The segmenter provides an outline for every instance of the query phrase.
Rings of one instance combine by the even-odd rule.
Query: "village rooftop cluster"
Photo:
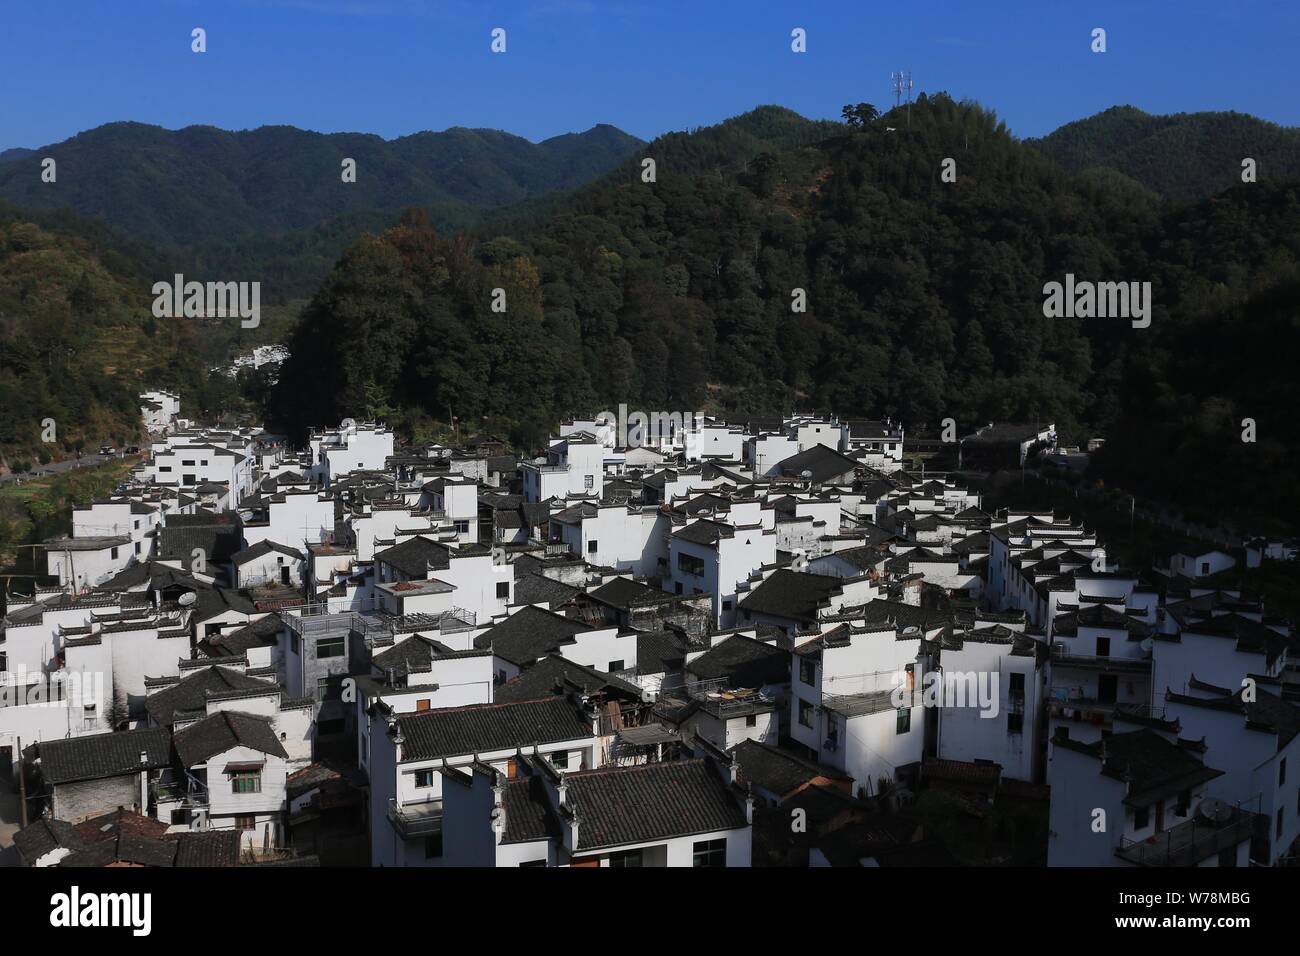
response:
[[[1249,554],[1188,548],[1161,567],[1121,568],[1092,530],[1063,514],[983,508],[982,496],[948,474],[906,469],[901,424],[819,416],[682,418],[625,448],[607,418],[562,422],[540,457],[521,456],[489,434],[445,446],[400,447],[383,423],[350,421],[315,433],[298,449],[259,428],[205,427],[182,418],[179,395],[153,391],[142,397],[147,454],[114,495],[73,511],[71,535],[45,543],[47,585],[9,593],[0,636],[0,749],[21,784],[27,816],[14,841],[25,866],[215,866],[360,864],[374,866],[880,866],[1023,862],[1065,866],[1240,866],[1288,863],[1300,829],[1300,647],[1290,625],[1232,582],[1234,568],[1295,557],[1284,543],[1256,543]],[[963,465],[1020,468],[1030,453],[1063,454],[1050,425],[991,424],[960,440]]]

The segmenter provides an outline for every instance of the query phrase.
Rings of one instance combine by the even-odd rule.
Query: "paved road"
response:
[[[85,455],[80,459],[70,459],[39,466],[30,473],[20,476],[11,474],[0,476],[0,484],[12,482],[20,479],[25,482],[31,478],[60,473],[87,466],[98,464],[104,461],[121,456],[104,456],[96,454],[92,455]]]

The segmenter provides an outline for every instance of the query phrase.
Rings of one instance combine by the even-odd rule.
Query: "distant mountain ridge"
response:
[[[63,209],[101,220],[135,239],[177,254],[180,260],[227,272],[257,269],[236,247],[281,238],[291,247],[315,242],[311,234],[341,217],[359,216],[366,227],[383,227],[404,208],[419,206],[443,229],[466,228],[483,210],[575,188],[622,162],[642,141],[607,124],[535,143],[502,131],[455,127],[441,132],[420,132],[388,141],[373,134],[311,132],[288,126],[266,126],[236,133],[202,125],[173,130],[130,121],[104,125],[0,163],[0,198],[26,210]],[[57,161],[57,182],[42,183],[36,153]],[[295,292],[310,291],[319,275],[286,275]],[[343,159],[356,160],[356,182],[342,182]],[[323,257],[331,261],[347,242],[329,248]]]
[[[1078,174],[1114,173],[1138,183],[1168,201],[1187,202],[1204,199],[1241,184],[1242,160],[1255,159],[1258,179],[1278,180],[1300,178],[1300,129],[1280,126],[1246,114],[1231,112],[1206,112],[1153,115],[1131,106],[1116,106],[1090,117],[1064,125],[1047,136],[1025,141],[1068,171]]]

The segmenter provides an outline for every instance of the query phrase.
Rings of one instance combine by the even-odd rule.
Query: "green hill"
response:
[[[1277,181],[1300,177],[1300,129],[1283,127],[1237,112],[1211,112],[1152,115],[1130,106],[1117,106],[1091,117],[1065,125],[1042,139],[1028,141],[1045,155],[1074,173],[1106,170],[1130,178],[1163,198],[1180,203],[1207,198],[1241,183],[1242,162],[1246,157],[1256,160],[1258,179]]]
[[[126,121],[104,125],[0,165],[0,198],[26,210],[62,209],[101,220],[134,239],[171,252],[185,267],[227,279],[262,279],[268,295],[279,300],[314,289],[328,266],[361,229],[389,226],[404,207],[422,206],[440,228],[466,228],[484,210],[575,187],[621,162],[641,141],[606,125],[536,143],[500,131],[457,128],[388,140],[368,134],[321,134],[282,125],[234,132],[199,125],[175,131]],[[57,161],[57,182],[42,183],[40,161],[49,156]],[[356,182],[341,182],[343,159],[357,161]],[[268,262],[276,264],[270,277],[258,272]]]

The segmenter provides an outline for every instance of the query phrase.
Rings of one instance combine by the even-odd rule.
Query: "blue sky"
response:
[[[175,128],[198,123],[236,129],[283,123],[323,131],[364,131],[390,137],[456,125],[505,129],[534,140],[607,122],[647,139],[663,132],[710,124],[769,102],[815,117],[836,117],[846,101],[892,102],[888,80],[891,69],[911,68],[918,92],[941,90],[991,106],[1019,136],[1041,135],[1069,121],[1124,102],[1155,112],[1235,109],[1286,125],[1300,125],[1296,46],[1300,33],[1300,4],[1292,0],[1129,0],[1119,3],[1060,0],[811,0],[799,3],[758,0],[518,0],[509,4],[463,0],[5,0],[0,30],[0,148],[49,144],[105,122],[130,119]],[[208,53],[191,53],[190,30],[199,25],[208,31]],[[507,53],[495,56],[488,48],[493,27],[507,29]],[[790,30],[807,30],[808,53],[791,53]],[[1107,53],[1090,52],[1092,28],[1107,29]]]

